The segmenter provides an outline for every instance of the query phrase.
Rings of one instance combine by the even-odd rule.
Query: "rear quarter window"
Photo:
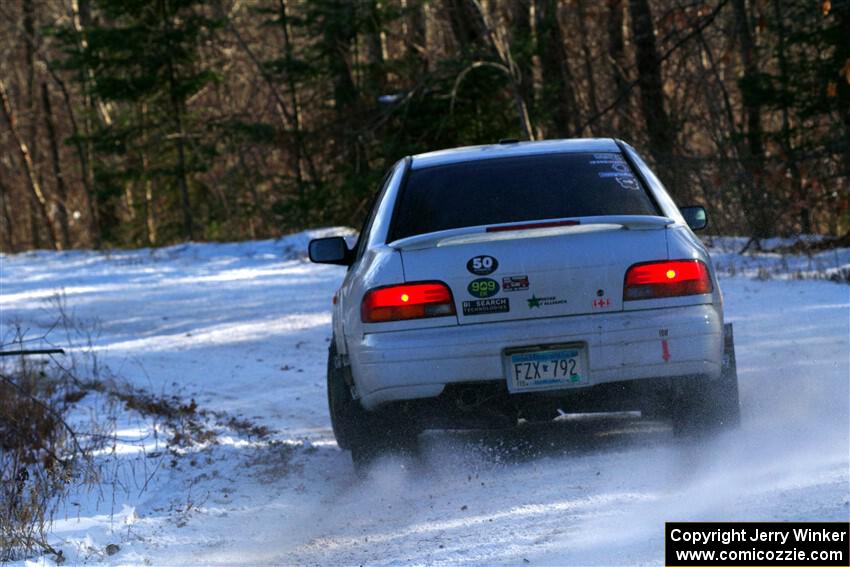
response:
[[[577,153],[524,156],[463,162],[411,170],[398,202],[388,241],[436,231],[473,226],[585,216],[626,215],[657,215],[658,211],[638,177],[620,153]]]

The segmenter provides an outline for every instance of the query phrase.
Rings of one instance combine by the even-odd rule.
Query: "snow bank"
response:
[[[99,322],[94,344],[101,359],[118,375],[151,392],[196,400],[200,407],[267,427],[273,433],[266,439],[249,438],[221,425],[218,443],[176,453],[153,441],[154,423],[129,413],[117,425],[127,450],[111,471],[122,490],[79,495],[54,526],[54,543],[64,549],[71,565],[92,560],[108,564],[514,564],[657,565],[663,553],[664,520],[850,520],[848,433],[850,397],[850,287],[823,281],[795,281],[795,273],[813,273],[850,263],[847,249],[793,259],[767,253],[738,256],[743,240],[715,239],[712,253],[721,269],[727,317],[735,326],[743,417],[742,430],[701,444],[674,439],[667,425],[621,416],[564,421],[499,433],[427,432],[421,463],[389,459],[377,464],[364,481],[355,476],[348,455],[335,446],[327,417],[324,373],[330,329],[330,301],[344,274],[344,268],[308,264],[303,257],[309,238],[338,231],[329,228],[270,241],[229,244],[192,244],[156,250],[19,254],[1,257],[0,336],[13,320],[25,321],[34,334],[48,328],[54,319],[45,300],[63,289],[68,306],[78,319]],[[770,281],[755,280],[762,268],[770,272]],[[109,543],[121,547],[114,556],[105,554]]]
[[[756,249],[753,245],[745,254],[740,253],[748,243],[749,239],[742,237],[707,237],[703,239],[708,247],[716,267],[720,273],[730,276],[740,275],[753,278],[763,279],[824,279],[839,282],[850,282],[850,248],[836,248],[806,253],[789,253],[788,249],[800,244],[820,242],[822,238],[812,235],[794,238],[772,238],[761,241],[761,250]]]

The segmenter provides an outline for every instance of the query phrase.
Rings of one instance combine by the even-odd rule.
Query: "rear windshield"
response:
[[[620,153],[566,153],[502,158],[465,162],[411,170],[397,207],[389,240],[443,230],[463,227],[570,217],[612,215],[657,215],[657,210],[631,168]]]

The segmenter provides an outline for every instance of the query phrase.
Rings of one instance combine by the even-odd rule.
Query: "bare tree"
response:
[[[540,61],[542,81],[541,106],[552,114],[546,133],[548,137],[566,137],[577,130],[581,121],[576,92],[575,79],[569,63],[570,58],[566,50],[566,44],[558,13],[559,2],[555,0],[535,0],[535,9],[537,37],[537,54]]]
[[[630,138],[630,124],[628,118],[629,89],[626,74],[627,65],[625,51],[625,42],[623,29],[624,25],[624,11],[623,0],[608,0],[607,33],[608,60],[613,84],[613,97],[618,102],[612,123],[614,129],[622,138]]]
[[[811,217],[806,194],[797,158],[797,152],[792,134],[791,115],[787,96],[782,96],[780,105],[782,126],[781,128],[780,145],[786,157],[787,168],[791,175],[792,189],[796,198],[800,224],[802,232],[807,234],[811,233]],[[783,10],[779,0],[772,0],[773,13],[777,30],[777,54],[780,84],[784,93],[788,93],[790,80],[786,38],[787,33],[785,27]]]
[[[63,250],[71,247],[71,241],[68,215],[66,206],[68,199],[68,192],[62,168],[55,123],[47,84],[42,82],[42,99],[45,117],[45,122],[51,153],[56,189],[56,197],[55,202],[58,220],[61,228],[61,241]]]
[[[850,48],[834,41],[846,28],[850,12],[843,1],[806,6],[780,0],[604,0],[334,0],[195,3],[185,14],[213,24],[186,44],[190,57],[176,57],[156,77],[156,97],[124,97],[121,72],[133,73],[132,63],[114,73],[109,66],[122,55],[104,37],[127,23],[91,0],[56,2],[15,0],[0,3],[0,36],[11,52],[0,64],[7,101],[0,124],[14,120],[17,138],[1,127],[3,186],[0,195],[0,236],[4,249],[72,245],[161,245],[185,238],[255,238],[321,223],[359,223],[381,171],[405,154],[461,144],[475,144],[519,134],[530,139],[611,134],[628,140],[650,155],[673,192],[713,207],[713,229],[762,236],[798,230],[843,234],[847,232],[850,116],[845,66]],[[173,48],[182,40],[172,0],[158,0],[147,7],[170,15],[141,33],[162,34],[171,25]],[[216,78],[196,91],[191,85],[195,69]]]
[[[48,203],[37,177],[28,146],[21,137],[17,128],[17,121],[7,91],[4,81],[0,78],[0,105],[9,127],[13,139],[18,148],[28,185],[39,211],[42,221],[47,228],[51,244],[56,250],[61,250],[61,240],[56,233],[55,228],[51,222],[48,210]]]
[[[518,79],[518,91],[528,109],[535,100],[533,59],[534,51],[534,37],[531,18],[531,0],[511,0],[509,7],[509,22],[512,33],[509,44],[510,52],[512,53]]]
[[[13,220],[10,212],[9,203],[8,190],[4,183],[0,180],[0,214],[2,214],[3,224],[4,249],[13,253],[17,251],[16,243],[13,229],[14,227]]]
[[[587,81],[587,86],[586,90],[589,110],[592,115],[599,114],[599,106],[597,100],[597,87],[594,72],[594,67],[590,36],[588,32],[589,21],[586,0],[577,0],[577,7],[576,14],[579,23],[578,27],[581,43],[585,76]],[[588,132],[592,135],[593,131]]]
[[[673,173],[674,167],[673,162],[675,138],[674,130],[664,105],[665,101],[662,73],[662,60],[656,45],[655,30],[649,0],[629,0],[632,34],[635,45],[635,52],[641,110],[652,154],[658,164],[661,174],[668,183],[675,183],[676,177]]]

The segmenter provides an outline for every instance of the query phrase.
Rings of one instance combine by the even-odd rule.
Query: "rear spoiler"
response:
[[[475,243],[576,234],[609,230],[649,230],[662,229],[676,223],[673,219],[661,216],[639,215],[612,215],[608,216],[593,216],[568,219],[554,219],[544,220],[537,223],[521,222],[459,228],[411,236],[387,244],[392,248],[399,250],[410,250]]]

